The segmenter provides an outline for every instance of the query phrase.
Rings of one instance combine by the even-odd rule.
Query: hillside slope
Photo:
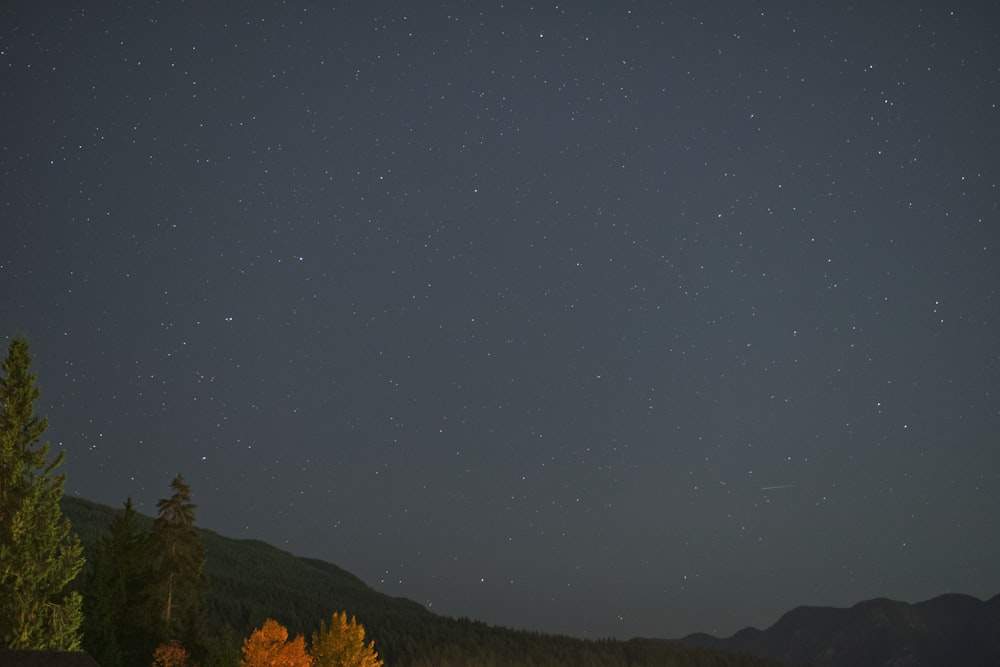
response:
[[[475,664],[484,667],[511,667],[529,664],[539,667],[579,666],[622,667],[630,665],[685,667],[764,667],[778,663],[747,655],[734,655],[710,649],[682,646],[655,640],[585,640],[507,629],[467,619],[455,619],[435,615],[414,601],[383,595],[343,569],[321,560],[298,557],[261,541],[229,539],[207,530],[199,530],[207,554],[206,573],[210,582],[206,606],[210,634],[217,636],[229,632],[236,642],[270,617],[284,624],[291,633],[309,634],[335,611],[346,611],[362,622],[388,667],[420,667]],[[118,509],[67,496],[62,508],[89,551],[103,533]],[[153,522],[147,516],[145,527]]]

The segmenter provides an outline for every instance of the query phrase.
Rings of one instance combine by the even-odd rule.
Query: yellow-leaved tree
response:
[[[267,619],[261,628],[254,630],[248,638],[244,640],[242,650],[243,657],[240,662],[241,667],[311,667],[312,661],[306,649],[304,636],[300,635],[289,642],[287,628],[272,619]]]
[[[311,651],[315,667],[382,667],[383,663],[374,648],[374,639],[366,644],[364,627],[352,617],[349,622],[345,612],[334,612],[329,627],[322,620],[319,631],[313,633]]]

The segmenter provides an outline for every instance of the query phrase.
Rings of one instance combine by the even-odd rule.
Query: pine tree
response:
[[[170,485],[174,492],[170,498],[162,499],[157,503],[158,515],[144,546],[147,568],[144,596],[146,622],[154,637],[160,642],[178,638],[195,653],[196,658],[202,658],[206,641],[201,604],[207,585],[204,569],[206,554],[194,526],[196,505],[191,502],[190,488],[179,473]]]
[[[136,632],[131,612],[136,601],[141,563],[140,549],[143,537],[131,499],[127,498],[123,512],[115,517],[111,523],[108,534],[98,541],[91,559],[92,566],[85,590],[84,605],[83,646],[104,667],[121,667],[134,661],[136,650]]]
[[[313,632],[311,652],[315,667],[381,667],[383,663],[374,648],[374,640],[366,644],[364,627],[353,617],[348,621],[346,612],[334,613],[329,628],[322,620],[318,632]]]
[[[79,650],[82,599],[78,592],[66,590],[84,565],[82,546],[62,513],[59,502],[63,494],[65,474],[55,474],[55,470],[64,463],[65,450],[49,460],[49,445],[39,443],[47,427],[47,419],[34,415],[34,403],[40,395],[35,376],[29,372],[31,359],[27,339],[17,335],[11,340],[0,377],[0,647],[13,649]]]

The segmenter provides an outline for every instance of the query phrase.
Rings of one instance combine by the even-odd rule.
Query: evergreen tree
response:
[[[334,613],[332,617],[329,627],[322,620],[319,631],[313,633],[311,652],[315,667],[382,667],[383,663],[374,648],[374,640],[366,644],[364,627],[353,617],[348,621],[346,612]]]
[[[200,660],[204,655],[206,641],[202,608],[202,602],[208,583],[203,572],[206,558],[205,550],[194,527],[196,505],[191,502],[190,488],[179,473],[171,483],[172,496],[157,503],[158,515],[144,546],[147,568],[144,592],[144,615],[152,636],[158,643],[177,638]]]
[[[47,419],[34,415],[34,402],[40,395],[35,376],[29,372],[31,359],[27,339],[17,335],[10,342],[0,378],[0,647],[12,649],[42,649],[79,650],[82,599],[78,592],[66,590],[84,565],[82,546],[62,513],[59,502],[63,494],[65,475],[54,471],[64,462],[65,450],[49,460],[49,444],[39,442],[47,427]]]
[[[210,637],[206,657],[202,663],[203,667],[235,667],[240,663],[241,649],[241,641],[233,630],[232,626],[226,625],[221,634],[217,634]]]
[[[115,517],[110,525],[109,533],[100,539],[94,549],[91,560],[92,566],[85,590],[84,605],[84,648],[104,667],[121,667],[135,661],[137,647],[131,611],[135,605],[141,565],[140,547],[143,539],[131,498],[127,498],[123,512]]]

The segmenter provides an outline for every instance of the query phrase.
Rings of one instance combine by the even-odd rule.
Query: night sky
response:
[[[0,342],[28,336],[53,446],[67,449],[67,493],[119,507],[128,495],[149,515],[179,471],[191,485],[201,527],[337,563],[384,593],[412,598],[439,613],[521,628],[591,637],[675,636],[767,626],[797,604],[845,606],[873,596],[915,601],[952,591],[987,597],[1000,593],[1000,11],[992,2],[698,2],[457,3],[131,3],[5,2],[0,12]]]

